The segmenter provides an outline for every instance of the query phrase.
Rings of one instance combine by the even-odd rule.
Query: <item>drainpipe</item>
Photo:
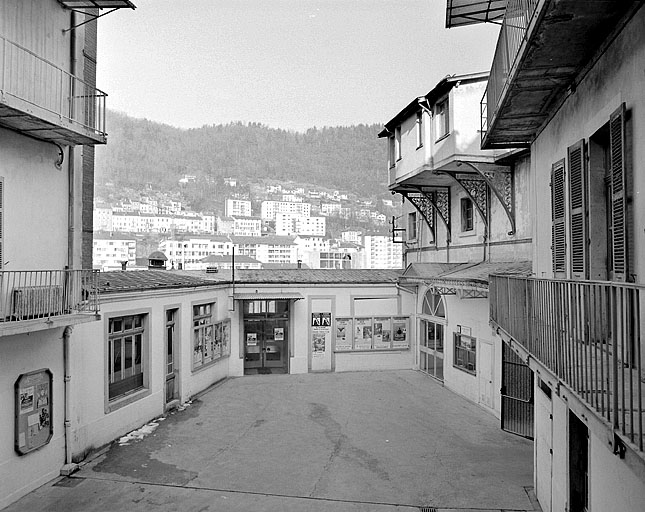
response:
[[[74,269],[75,229],[75,162],[74,147],[69,145],[68,150],[68,240],[68,269]],[[77,59],[76,61],[76,30],[70,30],[70,72],[73,77],[76,75]],[[69,113],[73,115],[75,93],[73,89],[75,85],[73,79],[70,85],[72,89],[70,92],[71,100]],[[76,24],[76,11],[71,11],[71,25],[73,28]]]
[[[65,458],[65,464],[60,474],[67,475],[72,473],[76,468],[72,461],[71,423],[71,387],[70,383],[71,379],[70,362],[70,344],[71,340],[72,326],[68,326],[64,328],[63,337],[64,376],[64,406]]]

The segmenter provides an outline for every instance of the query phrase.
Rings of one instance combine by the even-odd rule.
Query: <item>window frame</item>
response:
[[[451,135],[450,134],[450,127],[449,120],[450,122],[449,109],[449,97],[447,96],[435,103],[434,112],[435,143]]]
[[[461,197],[460,200],[460,224],[462,233],[469,233],[474,231],[474,204],[472,200],[468,197]]]
[[[395,136],[394,134],[395,142],[395,161],[397,162],[401,160],[402,158],[401,134],[401,126],[397,126],[395,129]]]
[[[406,232],[408,241],[416,241],[418,236],[418,225],[417,227],[418,220],[418,216],[416,211],[408,212],[408,217],[407,230]]]
[[[423,111],[419,111],[416,115],[417,116],[416,121],[416,128],[417,144],[416,148],[417,150],[423,147],[424,131],[423,115]]]
[[[113,312],[105,317],[104,330],[105,349],[103,357],[104,363],[104,408],[106,414],[147,396],[151,393],[149,384],[150,372],[150,319],[152,310],[148,308]],[[110,386],[112,378],[113,364],[113,341],[117,338],[123,339],[137,334],[141,335],[140,352],[141,384],[123,392],[110,396]],[[135,327],[134,321],[132,329],[111,332],[111,326],[115,320],[121,319],[125,328],[125,318],[141,317],[141,325]],[[123,357],[125,345],[121,351]],[[135,375],[131,375],[127,378],[131,378]]]
[[[452,366],[466,373],[473,375],[477,375],[477,338],[471,335],[460,332],[462,330],[462,326],[458,326],[458,331],[453,333],[453,362]],[[464,353],[467,358],[458,359],[457,356],[459,350]],[[470,346],[465,346],[464,341],[467,341]]]

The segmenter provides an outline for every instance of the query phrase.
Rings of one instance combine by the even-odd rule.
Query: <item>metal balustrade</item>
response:
[[[105,142],[105,115],[107,94],[29,50],[0,36],[0,104],[6,104],[27,114],[47,121],[68,130],[76,131],[99,142]]]
[[[82,314],[95,314],[99,313],[98,270],[40,270],[36,271],[0,271],[0,325],[37,319],[48,319],[56,316]]]
[[[645,319],[641,294],[645,294],[645,287],[629,283],[553,280],[499,276],[491,276],[489,288],[491,320],[559,378],[569,389],[607,421],[620,433],[642,451],[645,437],[643,396],[645,388],[644,354],[641,337]]]
[[[507,5],[495,51],[486,90],[480,104],[481,112],[481,136],[483,140],[496,112],[508,79],[521,47],[525,40],[528,28],[536,11],[539,0],[509,0]]]

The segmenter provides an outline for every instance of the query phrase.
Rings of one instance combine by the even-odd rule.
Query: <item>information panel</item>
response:
[[[48,369],[43,369],[23,374],[15,382],[15,449],[19,454],[24,455],[45,445],[51,440],[53,433],[52,410],[52,372]]]

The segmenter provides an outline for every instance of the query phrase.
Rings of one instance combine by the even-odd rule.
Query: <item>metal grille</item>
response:
[[[504,343],[502,353],[502,429],[527,438],[533,438],[533,421],[534,417],[533,392],[533,371]]]

